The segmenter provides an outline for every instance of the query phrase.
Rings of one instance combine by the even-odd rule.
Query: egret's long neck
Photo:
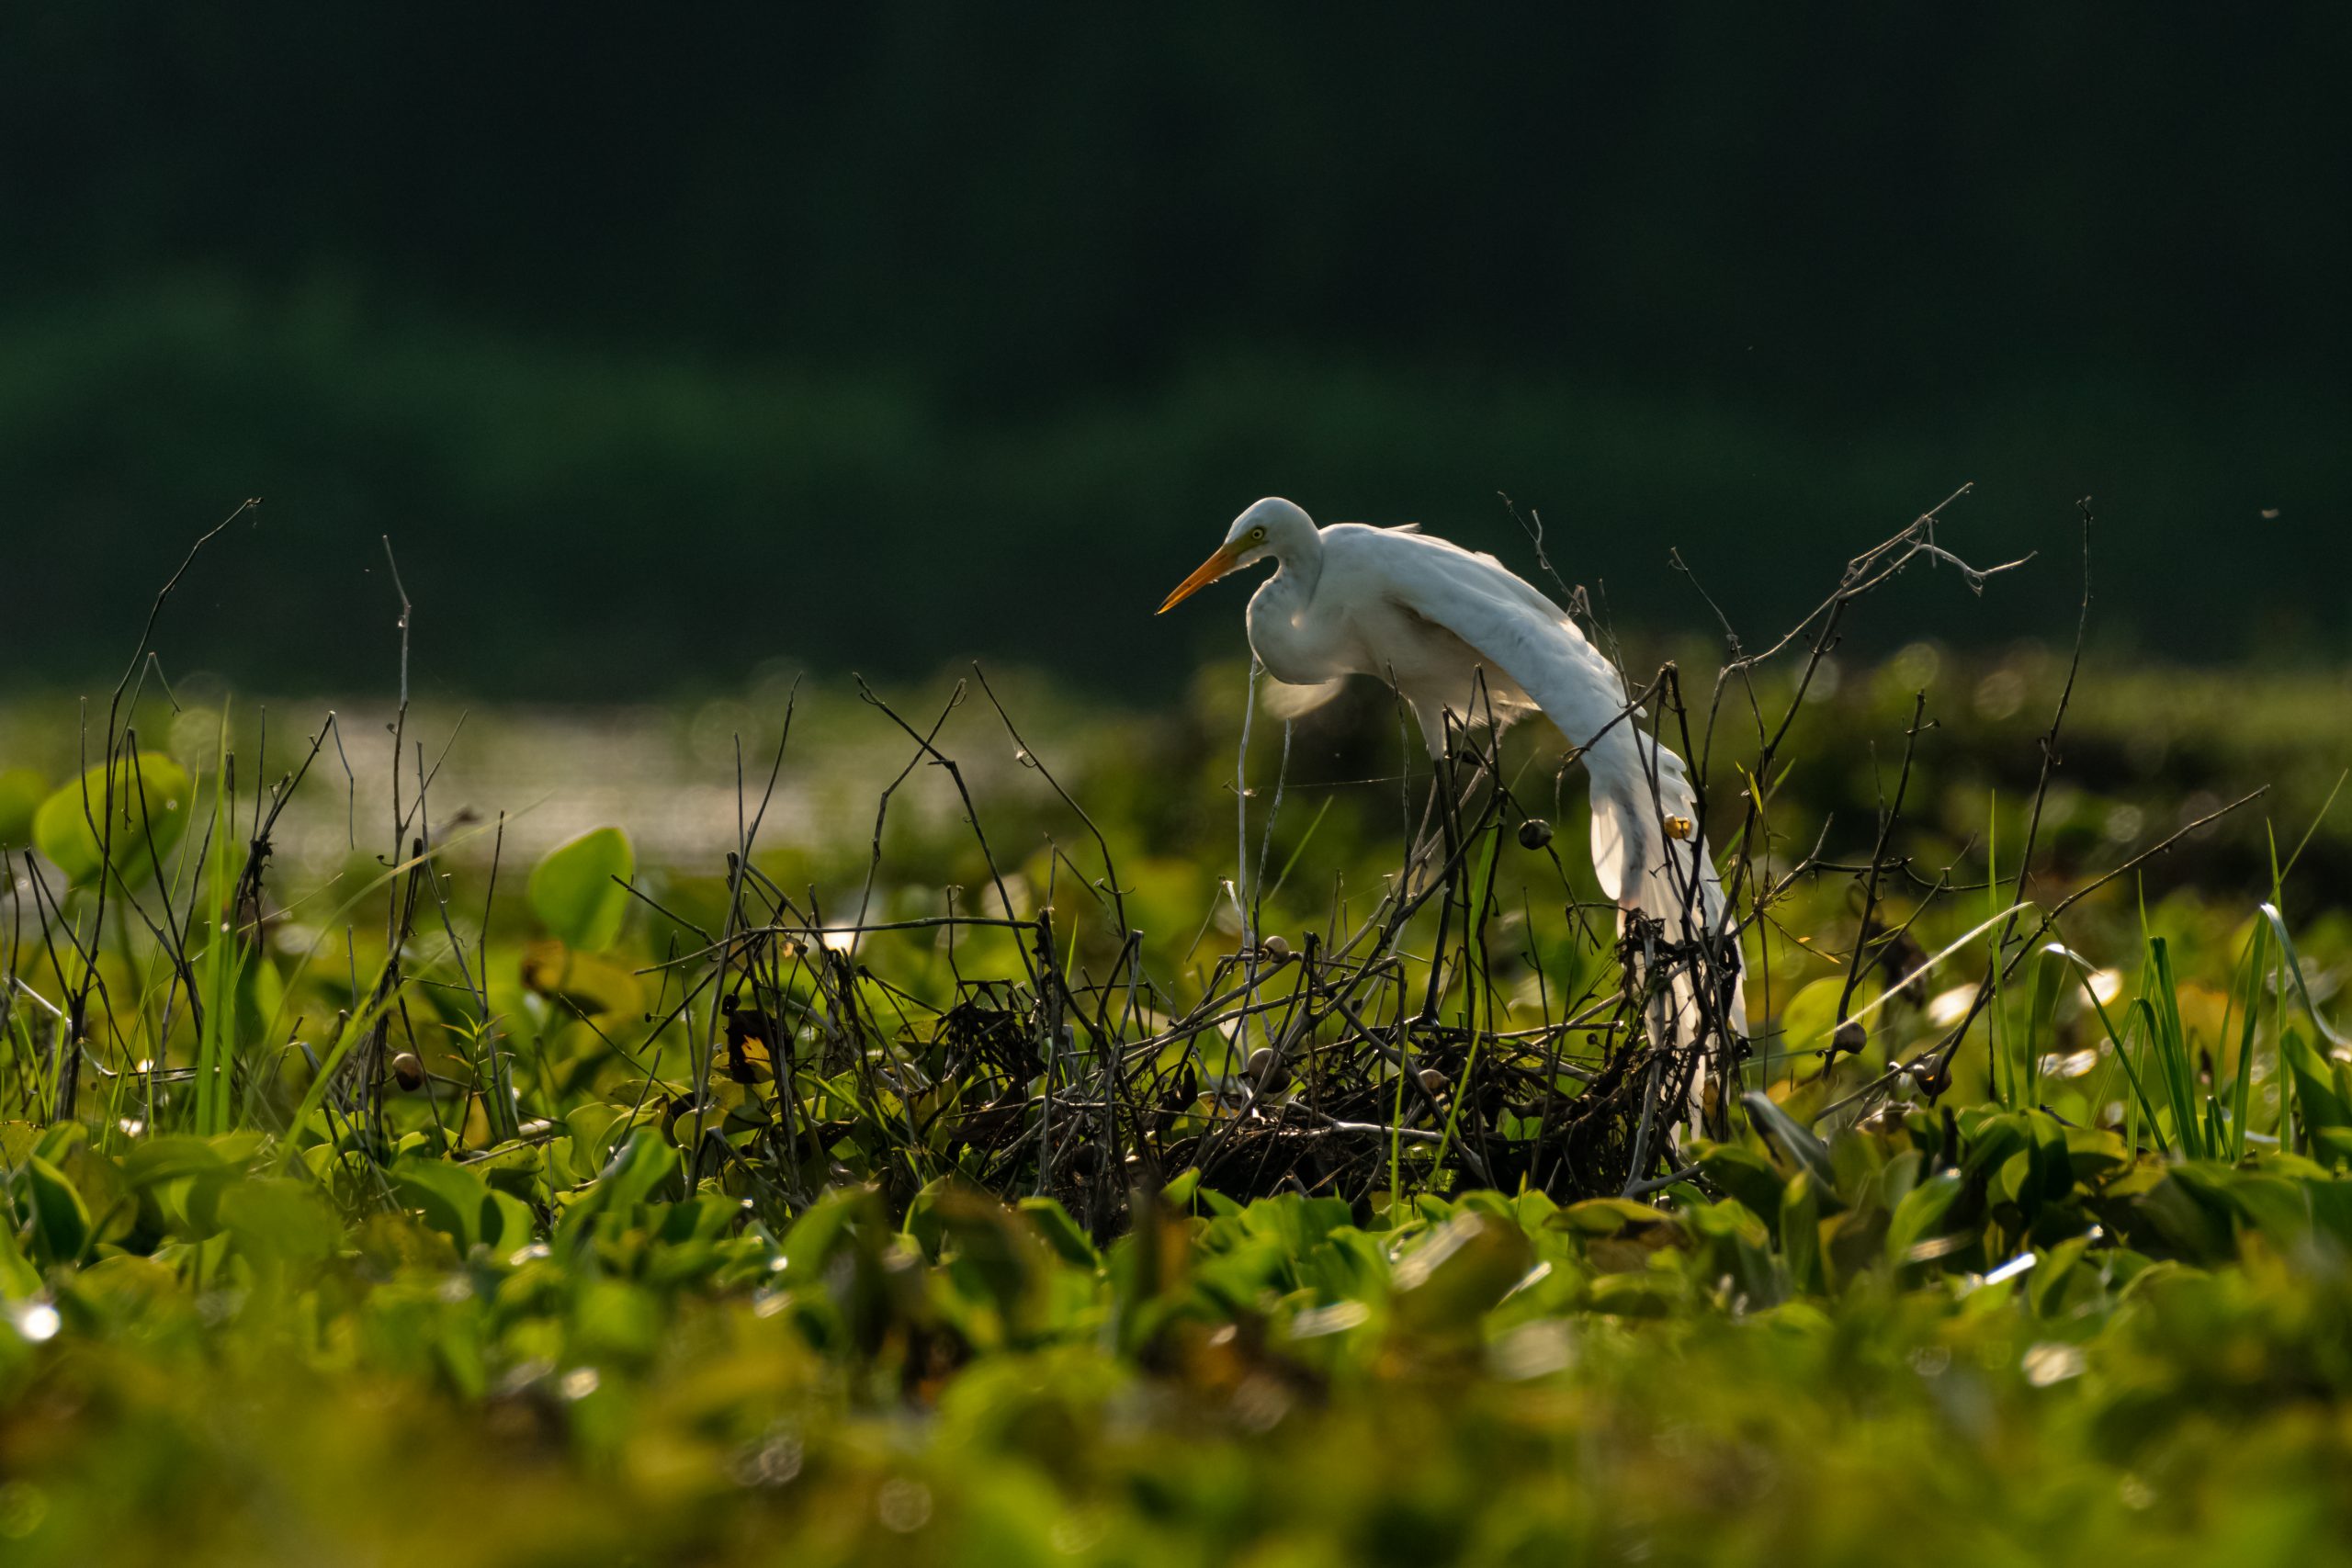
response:
[[[1282,596],[1289,612],[1295,615],[1311,605],[1323,570],[1324,553],[1319,530],[1309,523],[1294,534],[1275,542],[1277,571],[1267,586]]]

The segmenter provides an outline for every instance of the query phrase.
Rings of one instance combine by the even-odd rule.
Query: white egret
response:
[[[1289,717],[1328,700],[1349,675],[1368,675],[1391,682],[1413,709],[1432,759],[1446,756],[1449,714],[1457,728],[1490,709],[1498,723],[1538,711],[1560,729],[1588,771],[1591,803],[1590,848],[1600,887],[1622,909],[1662,923],[1668,942],[1694,942],[1718,956],[1708,970],[1722,1025],[1741,1037],[1747,1028],[1736,968],[1736,931],[1703,837],[1693,827],[1699,813],[1683,760],[1641,729],[1620,675],[1557,605],[1496,559],[1414,530],[1342,524],[1321,527],[1290,501],[1267,498],[1238,516],[1219,548],[1169,595],[1159,614],[1234,570],[1270,559],[1277,569],[1250,599],[1246,621],[1252,652],[1276,683],[1269,708]],[[1652,1011],[1653,1028],[1720,1065],[1730,1059],[1723,1041],[1699,1038],[1708,1029],[1687,967],[1673,977],[1670,1008]],[[1708,1074],[1698,1074],[1691,1088],[1694,1119]]]

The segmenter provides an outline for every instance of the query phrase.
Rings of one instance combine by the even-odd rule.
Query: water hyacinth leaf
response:
[[[921,1189],[909,1203],[902,1227],[903,1231],[922,1251],[928,1260],[935,1263],[940,1260],[948,1235],[940,1206],[956,1189],[956,1178],[947,1176],[936,1179]]]
[[[497,1193],[527,1198],[537,1193],[543,1181],[548,1152],[541,1144],[512,1138],[498,1145],[472,1160],[469,1166]],[[495,1243],[500,1239],[494,1230],[486,1227],[482,1238],[485,1242]]]
[[[575,1301],[571,1323],[572,1352],[584,1357],[629,1362],[650,1355],[660,1342],[661,1320],[657,1303],[648,1292],[627,1280],[600,1279],[582,1287]]]
[[[598,1179],[597,1190],[611,1208],[622,1212],[650,1197],[654,1190],[675,1173],[681,1162],[675,1149],[661,1140],[651,1128],[636,1128]]]
[[[90,1139],[90,1128],[79,1122],[62,1122],[52,1124],[40,1134],[31,1149],[32,1155],[63,1169],[67,1168],[80,1151],[86,1149]]]
[[[1898,1267],[1908,1262],[1928,1260],[1919,1255],[1946,1239],[1947,1219],[1966,1187],[1958,1171],[1945,1170],[1928,1179],[1912,1189],[1895,1207],[1885,1240],[1885,1253],[1888,1262]]]
[[[527,900],[537,918],[570,947],[594,952],[608,948],[617,940],[628,910],[629,894],[615,878],[626,881],[635,874],[634,850],[627,834],[619,828],[606,827],[591,830],[549,851],[531,872],[526,889]]]
[[[1755,1124],[1799,1168],[1813,1177],[1824,1190],[1835,1190],[1836,1175],[1828,1146],[1763,1092],[1752,1090],[1742,1097]]]
[[[2281,1031],[2279,1050],[2295,1085],[2294,1103],[2312,1154],[2325,1163],[2334,1163],[2352,1158],[2352,1096],[2345,1092],[2343,1066],[2321,1055],[2295,1028]]]
[[[141,886],[179,841],[192,812],[194,783],[184,767],[159,753],[142,752],[115,761],[110,793],[107,765],[99,764],[51,794],[35,813],[31,829],[33,844],[75,885],[94,884],[107,864],[130,886]]]
[[[1135,1205],[1132,1227],[1110,1248],[1107,1269],[1114,1303],[1115,1339],[1124,1351],[1133,1353],[1151,1342],[1162,1325],[1182,1309],[1194,1259],[1191,1236],[1181,1213],[1173,1205],[1142,1195]]]
[[[1630,1231],[1641,1232],[1659,1225],[1671,1225],[1671,1216],[1649,1205],[1620,1197],[1603,1197],[1586,1200],[1562,1208],[1555,1223],[1573,1232],[1586,1235],[1609,1236]]]
[[[51,793],[44,778],[28,768],[0,769],[0,849],[21,848],[29,842],[33,820],[38,809]]]
[[[783,1282],[790,1286],[809,1283],[820,1279],[831,1258],[860,1227],[871,1229],[884,1218],[871,1190],[861,1186],[829,1191],[796,1221],[781,1238],[786,1268],[781,1271]]]
[[[519,1249],[531,1242],[536,1227],[535,1218],[528,1205],[507,1192],[492,1190],[489,1195],[489,1202],[482,1212],[485,1244],[503,1250]]]
[[[13,1223],[0,1223],[0,1303],[22,1300],[31,1296],[42,1288],[42,1278],[38,1267],[21,1252]],[[13,1214],[6,1201],[0,1201],[0,1221],[13,1220]]]
[[[2252,1171],[2209,1167],[2182,1166],[2172,1172],[2172,1179],[2188,1187],[2210,1209],[2227,1209],[2241,1227],[2261,1231],[2276,1247],[2290,1249],[2309,1243],[2312,1232],[2312,1208],[2307,1194],[2309,1184]]]
[[[2030,1168],[2033,1187],[2028,1195],[2029,1206],[2064,1201],[2072,1192],[2075,1179],[2064,1126],[2045,1111],[2024,1112],[2031,1154]]]
[[[1396,1265],[1392,1275],[1397,1321],[1410,1329],[1434,1333],[1468,1331],[1523,1278],[1534,1261],[1532,1243],[1519,1227],[1465,1211],[1435,1230]]]
[[[2098,1184],[2133,1163],[2132,1150],[2117,1133],[2105,1129],[2068,1127],[2063,1130],[2075,1184],[2087,1186]]]
[[[1349,1205],[1331,1199],[1309,1199],[1295,1193],[1283,1193],[1243,1206],[1233,1205],[1232,1213],[1241,1217],[1243,1231],[1273,1238],[1290,1257],[1303,1257],[1337,1229],[1351,1222]]]
[[[1807,1171],[1800,1171],[1785,1186],[1778,1217],[1781,1247],[1790,1280],[1798,1290],[1817,1292],[1824,1288],[1820,1237],[1821,1208],[1818,1185]]]
[[[1862,1134],[1850,1128],[1843,1128],[1826,1140],[1837,1178],[1833,1196],[1838,1204],[1849,1207],[1865,1201],[1868,1193],[1875,1187],[1885,1158],[1878,1139]]]
[[[525,944],[519,974],[526,989],[557,1002],[568,1014],[592,1016],[640,1010],[644,1002],[643,985],[627,965],[608,957],[582,952],[559,940],[537,940]]]
[[[427,1225],[449,1236],[462,1256],[484,1237],[484,1210],[490,1198],[487,1184],[471,1168],[439,1160],[415,1159],[402,1161],[392,1170],[392,1182],[403,1203],[421,1212]]]
[[[2024,1118],[2012,1111],[1982,1116],[1973,1127],[1963,1121],[1967,1150],[1960,1170],[1963,1178],[1975,1179],[2002,1171],[2012,1157],[2031,1146],[2031,1135]]]
[[[989,1302],[1014,1337],[1025,1336],[1035,1329],[1049,1265],[1049,1253],[1031,1224],[995,1199],[973,1189],[952,1185],[934,1193],[932,1213],[951,1279],[966,1297]]]
[[[1872,1190],[1865,1201],[1891,1213],[1917,1185],[1928,1164],[1923,1152],[1915,1148],[1899,1152],[1887,1161],[1875,1179]]]
[[[315,1265],[330,1256],[343,1236],[339,1222],[311,1189],[284,1179],[255,1179],[240,1182],[223,1190],[217,1204],[217,1218],[243,1257],[267,1269],[288,1269]]]
[[[2209,1264],[2226,1259],[2234,1254],[2234,1208],[2213,1183],[2190,1173],[2199,1168],[2184,1163],[2132,1204],[2132,1218],[2144,1222],[2150,1237],[2159,1247],[2189,1263]]]
[[[1099,1265],[1100,1258],[1086,1235],[1059,1201],[1050,1197],[1030,1196],[1020,1199],[1017,1206],[1043,1239],[1063,1260],[1089,1270]]]
[[[1665,1318],[1672,1315],[1684,1298],[1689,1287],[1679,1276],[1644,1271],[1605,1274],[1593,1281],[1589,1297],[1593,1311],[1626,1318]]]
[[[1753,1304],[1770,1304],[1785,1295],[1772,1254],[1773,1225],[1757,1215],[1743,1202],[1730,1201],[1713,1203],[1692,1203],[1680,1216],[1692,1236],[1700,1276],[1719,1281],[1729,1279],[1732,1299],[1744,1295]]]
[[[633,1125],[628,1109],[598,1101],[590,1101],[569,1111],[564,1118],[572,1140],[574,1165],[583,1179],[594,1177],[604,1166],[614,1145]]]
[[[1790,999],[1781,1017],[1782,1034],[1790,1048],[1801,1050],[1826,1045],[1841,1022],[1859,1011],[1869,1017],[1866,1010],[1879,1000],[1883,989],[1874,974],[1862,979],[1849,996],[1846,977],[1841,975],[1820,978],[1800,988]]]
[[[28,1160],[18,1178],[19,1188],[33,1222],[33,1239],[35,1255],[50,1265],[71,1263],[78,1259],[90,1237],[91,1216],[79,1192],[62,1172],[45,1159],[36,1156]]]
[[[2311,1209],[2314,1229],[2340,1249],[2352,1252],[2352,1181],[2316,1179],[2302,1183]]]
[[[211,1141],[186,1135],[162,1135],[133,1145],[121,1163],[126,1186],[138,1199],[144,1215],[159,1229],[191,1240],[210,1235],[220,1186],[243,1175]],[[200,1223],[189,1211],[199,1186],[206,1190],[200,1204],[205,1216]]]
[[[122,1168],[130,1186],[137,1190],[219,1170],[230,1164],[214,1142],[191,1136],[165,1134],[147,1139],[134,1145],[123,1157]]]
[[[2024,1281],[2029,1306],[2038,1316],[2056,1317],[2069,1299],[2070,1288],[2084,1277],[2075,1271],[2091,1245],[2089,1237],[2077,1237],[2041,1254],[2039,1263]]]

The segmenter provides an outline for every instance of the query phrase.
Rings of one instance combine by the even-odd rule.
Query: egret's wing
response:
[[[1378,530],[1353,531],[1345,543],[1371,586],[1408,613],[1443,627],[1523,689],[1581,752],[1591,784],[1591,840],[1596,872],[1606,896],[1665,923],[1669,940],[1686,940],[1696,930],[1716,934],[1735,931],[1711,852],[1695,829],[1697,801],[1683,760],[1640,728],[1627,711],[1630,698],[1617,671],[1552,601],[1495,559],[1430,537]],[[1653,1032],[1694,1041],[1702,1024],[1693,975],[1679,970],[1653,1018]],[[1747,1032],[1736,966],[1727,979],[1724,1021],[1736,1035]]]
[[[1269,676],[1264,678],[1260,699],[1265,712],[1272,717],[1284,721],[1296,719],[1323,706],[1339,694],[1344,682],[1343,678],[1314,684],[1295,684],[1281,682]]]
[[[1627,699],[1616,671],[1555,604],[1490,556],[1476,554],[1441,539],[1387,529],[1327,528],[1327,548],[1338,533],[1378,592],[1404,610],[1446,630],[1520,686],[1577,747],[1590,747],[1604,729],[1613,735],[1628,732],[1630,724],[1618,722]]]

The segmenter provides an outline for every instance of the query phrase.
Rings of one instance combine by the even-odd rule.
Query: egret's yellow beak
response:
[[[1181,583],[1168,597],[1155,613],[1163,614],[1201,589],[1234,570],[1246,547],[1240,541],[1232,541],[1223,546]]]

